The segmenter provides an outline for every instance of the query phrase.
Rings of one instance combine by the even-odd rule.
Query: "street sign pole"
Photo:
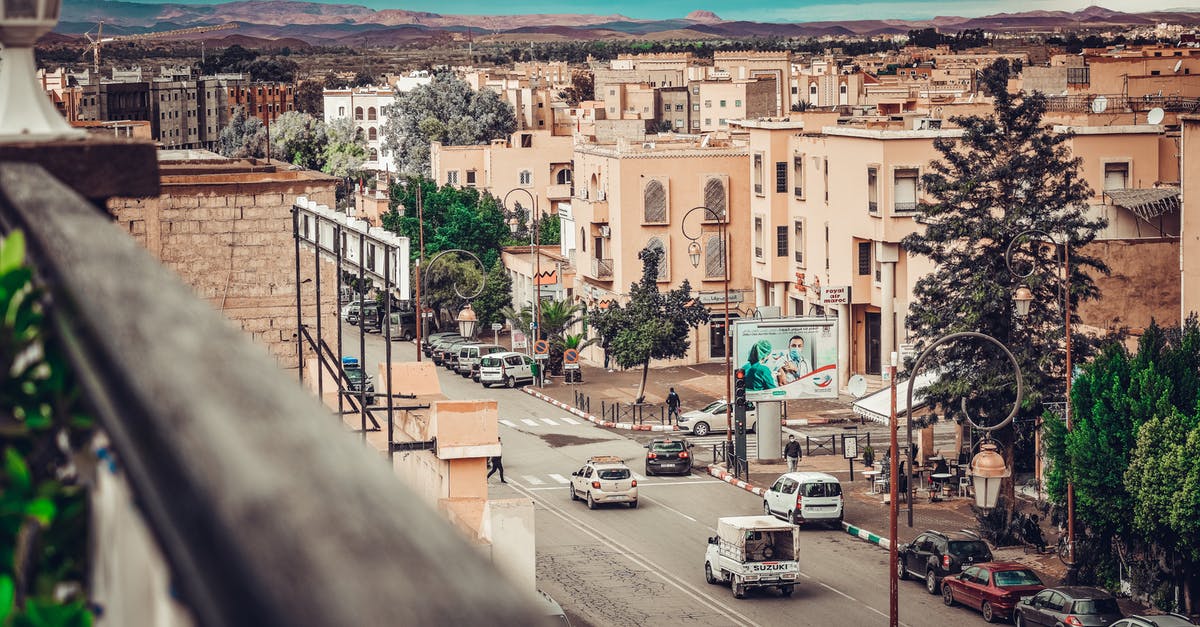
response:
[[[494,344],[499,344],[498,339],[498,333],[504,325],[500,323],[492,323],[491,327],[494,333]]]

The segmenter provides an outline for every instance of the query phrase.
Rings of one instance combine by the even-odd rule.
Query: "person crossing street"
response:
[[[800,443],[796,440],[795,435],[789,435],[789,440],[784,449],[784,457],[786,458],[788,466],[788,472],[796,472],[801,455],[801,448]]]
[[[668,424],[673,420],[677,422],[679,417],[680,397],[672,386],[666,399],[668,410]]]
[[[489,480],[491,476],[497,472],[499,473],[501,483],[507,483],[504,477],[504,470],[502,460],[502,456],[499,454],[491,457],[491,469],[485,478]]]

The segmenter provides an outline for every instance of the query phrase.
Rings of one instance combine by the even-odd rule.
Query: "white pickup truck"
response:
[[[705,576],[709,584],[727,583],[731,585],[734,598],[742,599],[750,588],[776,586],[783,596],[791,596],[799,571],[797,559],[798,551],[798,528],[790,523],[781,521],[771,516],[744,516],[718,518],[718,535],[709,538],[705,559]]]

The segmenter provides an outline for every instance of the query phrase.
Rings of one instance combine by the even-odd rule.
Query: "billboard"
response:
[[[746,370],[746,400],[751,401],[785,400],[819,398],[836,398],[838,394],[838,343],[837,322],[835,318],[813,317],[739,320],[734,323],[733,365]]]

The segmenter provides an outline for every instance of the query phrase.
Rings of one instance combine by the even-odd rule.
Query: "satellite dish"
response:
[[[1097,96],[1092,102],[1091,107],[1091,111],[1098,114],[1106,111],[1108,103],[1106,97],[1102,96]]]
[[[1176,73],[1181,69],[1182,65],[1182,60],[1178,60],[1176,64],[1174,65],[1173,72]]]
[[[1164,118],[1164,109],[1157,107],[1155,107],[1148,112],[1147,119],[1147,123],[1153,125],[1160,124]]]
[[[848,388],[852,396],[856,398],[860,398],[864,396],[867,390],[867,380],[861,375],[856,374],[849,379],[848,384]]]

